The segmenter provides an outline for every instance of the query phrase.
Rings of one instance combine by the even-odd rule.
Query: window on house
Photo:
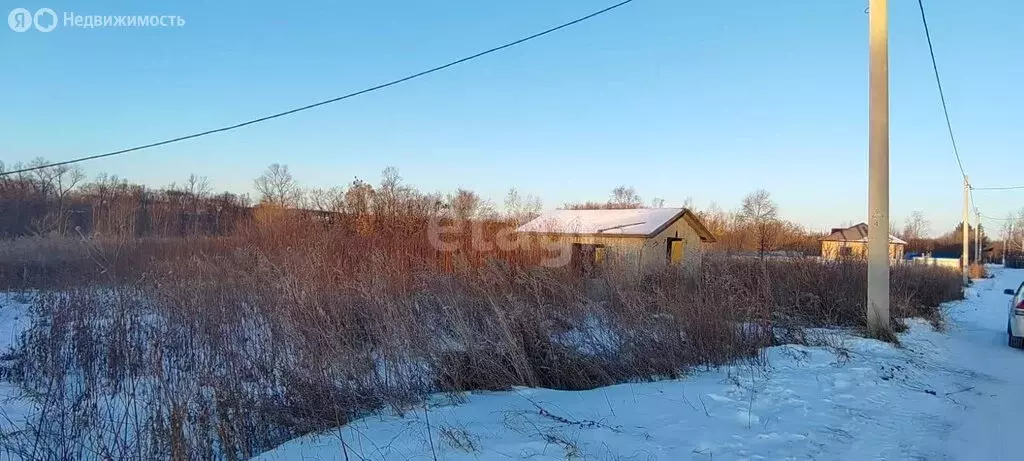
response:
[[[605,246],[600,244],[586,244],[574,243],[572,246],[572,264],[577,271],[585,275],[589,275],[595,273],[604,263],[606,256]]]
[[[682,262],[685,252],[685,241],[679,238],[669,238],[667,242],[667,249],[666,247],[668,261],[672,264],[678,264]]]
[[[840,257],[848,257],[852,256],[852,248],[847,246],[842,246],[844,247],[840,247],[839,252]]]

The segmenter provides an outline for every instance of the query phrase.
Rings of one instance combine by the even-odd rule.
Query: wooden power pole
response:
[[[867,322],[870,333],[877,336],[891,336],[889,313],[890,280],[889,229],[889,119],[888,68],[888,33],[887,0],[869,0],[869,201],[867,316]]]

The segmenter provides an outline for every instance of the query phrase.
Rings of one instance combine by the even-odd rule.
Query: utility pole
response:
[[[969,284],[969,196],[970,186],[968,176],[964,176],[963,192],[964,196],[963,207],[962,238],[962,267],[963,283],[965,287]]]
[[[887,0],[869,0],[869,201],[867,316],[868,332],[882,337],[891,334],[889,311],[890,282],[889,277],[889,126],[888,33]]]
[[[1013,223],[1011,220],[1008,224],[1007,234],[1004,237],[1004,241],[1002,253],[1002,263],[1005,268],[1008,249],[1008,244],[1013,232]]]
[[[975,261],[980,264],[982,261],[982,252],[980,211],[975,208],[975,215],[976,219],[975,224]]]

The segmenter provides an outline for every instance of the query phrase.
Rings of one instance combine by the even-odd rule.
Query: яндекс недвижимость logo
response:
[[[16,32],[24,32],[30,29],[34,25],[36,29],[41,32],[49,32],[56,28],[58,22],[56,12],[50,8],[40,8],[34,13],[24,8],[15,8],[8,14],[8,23],[11,29]]]
[[[105,28],[168,27],[184,27],[185,21],[183,17],[175,15],[108,15],[78,14],[72,11],[65,11],[62,15],[62,23],[65,28],[78,28],[82,29]],[[56,11],[50,8],[41,8],[33,12],[25,8],[15,8],[8,14],[8,26],[15,32],[26,32],[33,28],[41,32],[49,32],[58,27],[58,16]]]

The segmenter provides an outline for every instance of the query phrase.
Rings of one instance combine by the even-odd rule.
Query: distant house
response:
[[[848,228],[833,228],[830,235],[820,239],[821,247],[821,255],[824,259],[833,260],[849,258],[860,259],[866,258],[867,252],[868,225],[864,222]],[[889,234],[889,254],[890,260],[897,261],[903,258],[907,242]]]
[[[548,212],[521,226],[517,230],[521,238],[541,239],[547,242],[564,244],[571,252],[570,263],[586,272],[601,266],[616,265],[626,269],[628,273],[645,274],[670,265],[679,265],[697,271],[700,267],[705,243],[715,242],[715,238],[690,210],[683,208],[656,208],[650,209],[555,210]]]

